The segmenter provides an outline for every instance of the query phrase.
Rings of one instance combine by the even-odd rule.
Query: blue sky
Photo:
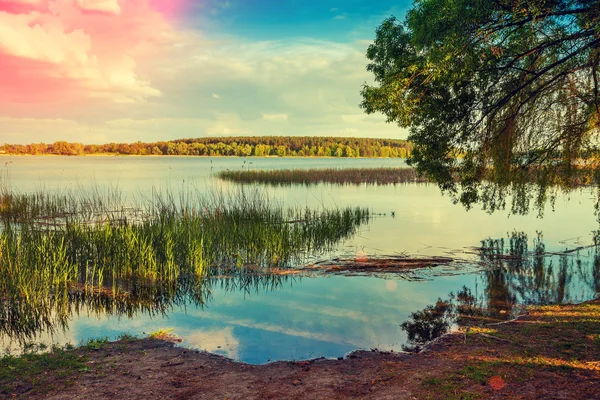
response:
[[[320,40],[345,41],[369,38],[373,35],[374,29],[381,20],[390,15],[403,15],[412,2],[406,1],[367,1],[363,0],[329,1],[260,0],[256,1],[212,1],[206,3],[200,2],[196,5],[194,14],[202,20],[211,24],[218,33],[242,37],[248,40],[273,40],[297,38],[312,38]],[[203,15],[208,9],[209,15]],[[202,29],[201,22],[197,26]]]
[[[0,143],[50,142],[64,140],[91,143],[168,140],[191,137],[241,135],[303,135],[405,138],[407,131],[386,123],[382,115],[365,115],[359,107],[361,86],[366,82],[372,83],[365,54],[379,24],[392,14],[401,19],[411,3],[407,1],[378,1],[356,0],[338,1],[254,0],[63,0],[60,9],[43,9],[45,2],[37,3],[24,0],[2,0],[7,12],[0,12],[0,23],[12,29],[11,36],[0,37],[0,67],[9,59],[0,85]]]

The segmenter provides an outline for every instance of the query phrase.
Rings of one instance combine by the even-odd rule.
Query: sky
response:
[[[402,19],[411,0],[76,0],[0,0],[0,143],[51,143],[58,140],[87,143],[154,141],[211,136],[254,136],[283,135],[406,138],[407,131],[386,122],[383,115],[366,115],[359,107],[361,86],[373,80],[367,70],[366,48],[373,41],[376,27],[391,14]]]

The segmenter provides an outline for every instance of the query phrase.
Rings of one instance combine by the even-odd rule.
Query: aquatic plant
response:
[[[426,183],[427,181],[424,177],[420,176],[411,168],[350,168],[344,169],[329,168],[325,169],[297,169],[275,170],[234,170],[222,171],[217,174],[219,178],[230,181],[249,184],[256,183],[275,185],[289,185],[296,184],[309,185],[321,183],[337,184],[341,185],[346,184],[358,184],[380,185],[410,183]]]
[[[150,197],[127,201],[114,192],[105,197],[98,193],[59,193],[21,194],[5,190],[1,191],[0,224],[0,331],[13,336],[30,336],[43,328],[64,327],[70,314],[85,307],[99,312],[131,315],[142,309],[150,313],[164,312],[174,305],[191,301],[199,305],[204,304],[211,276],[235,276],[240,287],[250,287],[263,281],[272,286],[279,278],[267,278],[271,268],[284,268],[302,263],[311,254],[331,250],[341,240],[355,233],[359,226],[369,220],[368,210],[360,208],[313,210],[301,208],[286,208],[272,201],[261,192],[241,189],[232,196],[217,192],[206,195],[190,192],[175,196],[171,193],[155,193]],[[262,278],[248,278],[253,273]]]

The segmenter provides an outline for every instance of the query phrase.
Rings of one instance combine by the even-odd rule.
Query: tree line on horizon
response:
[[[254,137],[216,137],[181,139],[169,141],[149,142],[90,144],[74,143],[63,141],[57,141],[51,144],[42,143],[22,144],[5,144],[0,147],[0,153],[4,154],[27,155],[69,155],[74,156],[100,154],[131,155],[178,155],[201,156],[259,156],[298,157],[367,157],[406,158],[412,152],[412,144],[405,140],[389,139],[356,138],[334,137],[321,137],[258,136]]]

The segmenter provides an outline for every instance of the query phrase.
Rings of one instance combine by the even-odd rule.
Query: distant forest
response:
[[[396,157],[404,158],[411,153],[412,147],[411,143],[405,140],[333,137],[301,137],[266,136],[262,137],[224,137],[181,139],[171,141],[147,143],[142,142],[128,143],[112,143],[96,145],[92,144],[88,145],[58,141],[51,144],[40,143],[23,145],[13,144],[6,144],[0,147],[0,154],[33,155],[69,155],[73,156],[99,154],[130,155],[178,155],[201,156],[236,156],[323,157]]]

